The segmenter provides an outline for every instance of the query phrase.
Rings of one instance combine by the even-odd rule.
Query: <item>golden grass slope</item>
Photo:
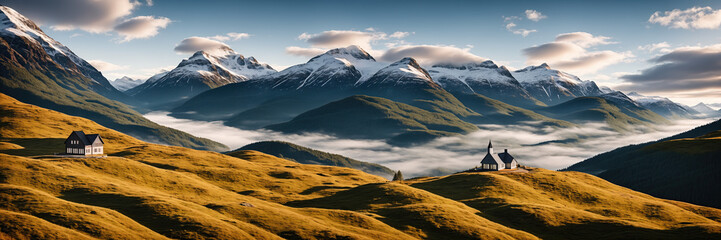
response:
[[[22,103],[0,94],[0,235],[0,239],[320,239],[525,239],[552,238],[568,239],[599,238],[712,238],[721,236],[721,210],[659,199],[616,186],[592,176],[579,173],[535,170],[527,174],[493,173],[456,174],[451,176],[410,180],[401,184],[348,168],[299,164],[255,151],[240,151],[230,156],[212,152],[146,143],[86,120]],[[105,138],[108,158],[61,158],[46,156],[63,150],[62,140],[74,129],[100,134]]]

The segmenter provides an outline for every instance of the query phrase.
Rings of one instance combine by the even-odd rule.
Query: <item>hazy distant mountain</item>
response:
[[[552,69],[545,63],[538,66],[531,66],[512,72],[512,74],[521,84],[530,95],[544,103],[550,105],[558,104],[578,97],[589,96],[595,96],[604,94],[593,81],[583,81],[573,75],[557,70]]]
[[[639,94],[636,92],[632,92],[628,94],[628,98],[629,97],[644,107],[659,114],[660,115],[670,119],[688,118],[692,117],[698,113],[698,111],[691,109],[686,108],[680,104],[674,102],[669,99],[664,97],[652,96],[646,96]]]
[[[207,139],[198,138],[186,133],[159,125],[152,122],[124,104],[110,99],[130,102],[128,96],[114,88],[106,78],[86,61],[76,55],[69,49],[45,34],[31,21],[12,9],[4,6],[0,6],[0,91],[20,101],[51,109],[72,115],[86,117],[98,123],[141,139],[151,139],[156,142],[202,149],[220,150],[226,146]]]
[[[616,96],[606,95],[597,97],[581,97],[553,106],[538,110],[541,114],[554,118],[578,123],[591,122],[605,122],[612,128],[618,131],[627,131],[639,125],[650,124],[665,123],[668,121],[656,113],[639,106],[635,106],[632,101],[624,101]]]
[[[232,49],[227,48],[219,52],[212,52],[198,51],[189,58],[181,61],[177,67],[157,78],[148,81],[138,86],[127,91],[127,93],[137,98],[150,103],[150,105],[159,105],[171,102],[183,101],[207,90],[229,84],[243,81],[276,72],[269,65],[260,63],[253,57],[246,57],[233,51]]]
[[[133,79],[129,77],[125,76],[124,77],[116,79],[113,81],[111,81],[111,84],[117,89],[123,92],[124,92],[141,84],[145,82],[145,80],[139,79]]]
[[[704,115],[705,116],[710,117],[714,117],[721,116],[721,112],[720,112],[717,110],[715,110],[702,102],[690,108],[697,111],[699,113]]]

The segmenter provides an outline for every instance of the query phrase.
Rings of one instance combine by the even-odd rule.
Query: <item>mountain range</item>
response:
[[[396,125],[406,130],[387,131],[382,134],[370,131],[364,131],[348,126],[299,124],[302,118],[306,122],[331,122],[348,123],[360,121],[368,110],[355,109],[361,105],[349,104],[360,95],[385,99],[382,104],[372,104],[364,107],[379,107],[372,111],[405,115],[403,108],[392,108],[381,107],[402,104],[417,108],[415,117],[430,119],[449,114],[461,121],[470,124],[524,124],[531,122],[554,127],[565,127],[588,122],[608,123],[610,129],[623,132],[632,129],[634,124],[642,123],[647,125],[667,123],[669,119],[694,117],[695,112],[670,101],[656,101],[646,100],[640,103],[621,92],[599,88],[594,81],[584,81],[573,75],[550,68],[547,64],[511,71],[490,61],[465,64],[436,64],[426,69],[413,58],[404,58],[390,64],[379,62],[357,45],[330,50],[311,59],[306,63],[293,66],[278,72],[260,76],[241,82],[229,84],[209,90],[187,100],[172,110],[172,115],[176,117],[210,121],[222,120],[227,125],[243,129],[265,128],[293,133],[316,132],[346,137],[378,139],[418,139],[418,142],[389,141],[396,144],[416,144],[441,136],[467,132],[468,127],[463,131],[442,131],[410,128],[402,124]],[[343,113],[324,112],[332,109],[346,109]],[[383,115],[389,124],[394,119],[392,115]],[[411,130],[416,137],[400,136]],[[594,103],[583,99],[589,97],[600,99]],[[339,103],[348,104],[347,109],[339,107]]]

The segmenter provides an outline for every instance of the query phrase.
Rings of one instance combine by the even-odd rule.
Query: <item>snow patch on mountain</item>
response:
[[[496,64],[489,60],[481,63],[472,63],[459,65],[449,64],[437,64],[428,69],[428,72],[435,81],[443,86],[443,83],[438,81],[438,79],[457,79],[470,88],[471,88],[469,82],[484,82],[491,86],[496,84],[509,85],[517,85],[518,81],[514,78],[506,68],[497,66]]]
[[[427,83],[429,82],[435,84],[428,72],[419,65],[415,59],[406,57],[379,70],[367,81],[362,83],[368,85],[401,85],[423,83]]]

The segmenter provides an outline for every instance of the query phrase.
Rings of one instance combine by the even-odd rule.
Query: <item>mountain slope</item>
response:
[[[248,150],[252,150],[261,152],[300,163],[305,164],[310,164],[346,167],[364,171],[364,172],[389,178],[394,174],[394,171],[382,165],[360,161],[339,155],[320,151],[290,143],[281,141],[264,141],[250,144],[244,146],[227,154],[231,156],[240,151]]]
[[[478,129],[473,125],[462,121],[454,115],[447,113],[431,112],[405,104],[396,102],[383,98],[357,95],[327,104],[299,115],[291,121],[266,127],[268,129],[290,133],[315,132],[335,135],[341,137],[372,139],[390,139],[391,143],[401,144],[425,142],[438,136],[444,136],[470,132]]]
[[[534,239],[540,238],[569,239],[628,236],[640,239],[674,238],[717,239],[721,233],[721,210],[659,199],[625,189],[585,174],[535,170],[528,174],[498,173],[455,174],[447,177],[405,180],[411,186],[388,182],[384,179],[348,168],[299,164],[254,151],[238,151],[234,157],[212,152],[146,143],[90,121],[8,99],[0,102],[4,114],[0,116],[0,219],[13,221],[1,221],[3,236],[72,239],[109,238],[136,239],[441,239],[449,238]],[[39,156],[63,148],[62,143],[68,132],[80,126],[105,138],[109,158],[54,158]],[[35,155],[31,159],[17,155]]]
[[[434,81],[440,84],[444,89],[457,96],[460,94],[479,94],[517,106],[524,107],[533,107],[544,106],[546,105],[532,97],[512,75],[509,70],[504,67],[499,67],[490,60],[482,63],[457,65],[458,64],[438,64],[427,70]]]
[[[717,183],[721,181],[721,177],[718,173],[721,169],[721,151],[718,147],[721,142],[721,121],[716,121],[681,134],[657,141],[638,145],[631,145],[598,155],[570,166],[566,170],[591,173],[616,184],[659,197],[689,202],[719,208],[721,207],[721,188]]]
[[[156,106],[168,103],[186,100],[198,94],[207,90],[229,84],[248,80],[248,79],[270,74],[276,72],[269,65],[259,63],[255,58],[251,57],[247,58],[229,48],[217,50],[221,52],[212,52],[199,51],[193,54],[190,58],[182,60],[177,67],[157,79],[146,82],[126,92],[137,98]]]
[[[693,109],[688,109],[683,106],[679,104],[674,102],[667,98],[655,96],[646,96],[639,94],[635,92],[632,92],[626,95],[642,106],[666,118],[673,119],[677,119],[690,118],[699,113]]]
[[[84,87],[113,100],[128,102],[132,101],[126,95],[115,89],[103,75],[89,63],[75,54],[68,48],[47,35],[32,21],[11,8],[0,5],[0,35],[5,43],[3,45],[9,46],[14,50],[19,52],[21,65],[34,65],[37,67],[41,67],[49,62],[51,62],[70,74],[84,76],[92,81],[75,82]],[[12,54],[7,50],[2,50],[4,56],[7,57]],[[44,58],[42,62],[32,58]],[[6,57],[5,61],[10,61]]]
[[[538,66],[532,66],[512,72],[512,74],[522,85],[529,94],[535,98],[548,105],[555,105],[572,99],[576,97],[589,96],[595,96],[603,93],[593,81],[583,81],[573,75],[557,70],[552,69],[545,63]]]
[[[619,99],[610,100],[600,97],[581,97],[550,107],[539,109],[538,112],[545,115],[556,119],[560,119],[576,123],[593,122],[602,122],[606,123],[613,129],[617,131],[627,131],[639,125],[646,125],[652,123],[662,123],[666,120],[654,113],[646,109],[629,106],[618,100]]]
[[[207,139],[199,138],[177,130],[158,125],[143,117],[138,113],[122,103],[108,99],[103,96],[114,96],[113,91],[121,94],[106,81],[90,78],[83,75],[83,71],[74,66],[70,58],[57,52],[55,57],[48,55],[48,47],[36,39],[25,35],[17,29],[29,28],[38,34],[42,34],[42,39],[48,38],[33,23],[26,19],[20,25],[16,23],[18,16],[14,16],[13,20],[8,20],[7,17],[17,13],[6,7],[0,7],[3,14],[0,18],[5,28],[0,31],[0,84],[0,92],[24,102],[33,104],[60,111],[68,114],[90,118],[99,123],[112,128],[146,140],[167,144],[178,145],[201,149],[223,150],[225,146]],[[61,50],[66,49],[60,45],[53,45]],[[65,59],[64,65],[58,63]]]

